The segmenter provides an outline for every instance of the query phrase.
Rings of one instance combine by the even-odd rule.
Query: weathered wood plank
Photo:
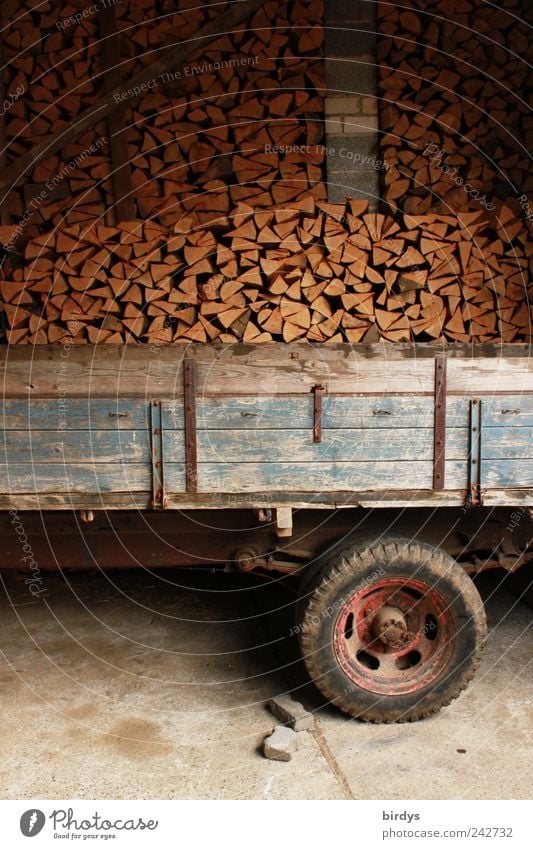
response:
[[[174,493],[169,495],[167,503],[170,510],[253,509],[268,507],[290,506],[296,509],[312,508],[325,510],[361,507],[377,508],[382,507],[434,507],[441,506],[456,507],[465,505],[466,491],[398,490],[389,489],[378,492],[367,490],[363,492],[326,492],[214,493]],[[74,510],[87,508],[113,510],[150,509],[151,493],[145,490],[125,493],[105,492],[83,494],[71,492],[66,495],[51,493],[28,493],[9,495],[0,493],[0,510],[15,508],[19,510]],[[516,504],[525,503],[525,499],[533,497],[533,490],[515,490]],[[490,490],[487,499],[494,493],[496,501],[507,496],[507,490]],[[503,502],[511,506],[514,501]]]
[[[296,427],[313,428],[312,396],[310,392],[309,396],[242,396],[231,398],[200,398],[197,404],[198,427],[204,429],[286,429]],[[396,396],[390,395],[354,396],[324,395],[323,400],[322,427],[333,429],[349,428],[434,427],[434,400],[432,396]],[[483,426],[507,426],[533,425],[533,396],[513,395],[502,397],[497,396],[483,398]],[[468,424],[469,410],[469,398],[453,396],[447,400],[447,428],[464,427]],[[179,426],[183,416],[181,402],[169,402],[165,405],[164,416],[165,426],[171,428]]]
[[[32,493],[43,496],[48,493],[63,494],[63,506],[68,510],[70,495],[74,493],[102,493],[148,491],[151,487],[151,470],[149,464],[121,463],[110,464],[74,464],[64,465],[49,463],[20,463],[0,464],[0,480],[7,481],[6,494],[11,496],[21,493]],[[176,465],[173,470],[173,479],[177,487],[181,490],[180,479],[184,482],[184,466]]]
[[[50,510],[57,511],[90,509],[99,510],[145,510],[150,508],[151,502],[151,491],[128,491],[119,493],[115,492],[81,493],[72,491],[65,493],[34,491],[23,493],[16,492],[6,493],[0,493],[0,510],[15,509],[19,511],[26,510]]]
[[[493,396],[489,398],[482,398],[482,415],[483,427],[510,427],[533,426],[533,395],[510,395],[503,397]]]
[[[431,489],[432,475],[432,464],[428,462],[368,463],[342,463],[198,464],[199,491],[204,493],[287,492],[302,492],[317,491],[342,492],[372,490]],[[68,465],[33,463],[0,464],[0,479],[7,481],[6,496],[27,493],[65,495],[64,506],[68,509],[70,493],[112,493],[145,491],[150,489],[151,481],[150,465],[146,464],[74,464]],[[166,484],[169,493],[183,493],[185,486],[184,464],[170,463],[166,465]],[[451,462],[446,463],[446,485],[452,489],[466,489],[466,471],[463,463]]]
[[[448,397],[447,463],[444,499],[435,501],[432,487],[433,365],[435,348],[402,349],[380,345],[356,350],[347,345],[321,349],[301,345],[252,347],[239,345],[228,349],[215,346],[185,346],[178,348],[43,348],[0,351],[0,366],[8,401],[2,407],[0,422],[5,433],[0,450],[11,462],[0,467],[4,500],[18,494],[68,509],[74,498],[92,500],[105,496],[113,504],[136,506],[150,488],[148,425],[149,400],[162,398],[166,400],[165,427],[165,473],[172,504],[203,504],[184,497],[182,379],[181,364],[184,353],[196,360],[198,373],[199,483],[205,501],[231,499],[232,494],[275,493],[280,503],[317,498],[318,503],[364,498],[365,503],[457,503],[458,492],[466,491],[468,396],[482,395],[483,424],[481,482],[485,497],[507,505],[506,487],[521,494],[533,481],[533,460],[528,458],[533,432],[533,394],[533,378],[527,357],[506,351],[504,358],[489,352],[486,360],[451,357],[448,374],[454,373],[456,395]],[[322,443],[312,442],[312,386],[319,382],[325,385]],[[419,502],[406,493],[421,493]]]
[[[505,488],[507,489],[487,489],[483,490],[483,505],[487,507],[490,506],[506,506],[510,507],[517,506],[533,506],[533,487],[518,489]]]
[[[346,493],[340,492],[324,492],[218,493],[173,493],[168,498],[169,510],[254,509],[267,507],[290,506],[294,509],[312,508],[325,510],[353,508],[357,506],[374,509],[386,507],[402,508],[417,507],[463,507],[467,496],[466,490],[454,490],[438,491],[418,489],[413,491],[388,489],[376,492],[370,490]],[[113,510],[149,509],[151,498],[150,491],[132,491],[124,493],[107,492],[81,494],[70,491],[67,495],[51,493],[0,494],[0,510],[15,508],[19,510],[75,510],[87,508]],[[533,506],[533,488],[523,489],[486,489],[483,493],[484,506]]]
[[[198,486],[200,492],[204,492],[293,491],[351,491],[401,489],[432,489],[433,462],[413,462],[407,463],[403,462],[317,463],[296,463],[198,464]],[[446,463],[446,486],[452,489],[465,489],[467,485],[465,463],[450,461]],[[167,470],[167,485],[170,492],[175,489],[171,468]]]
[[[88,399],[74,398],[36,399],[7,399],[3,405],[0,401],[0,430],[39,430],[57,432],[84,430],[90,431],[105,430],[133,430],[149,428],[149,401],[128,398],[104,399],[92,398]],[[179,425],[180,417],[176,411],[175,426]]]
[[[519,487],[532,488],[533,474],[533,459],[527,457],[526,459],[490,460],[481,460],[481,489],[488,488],[512,488]]]
[[[313,443],[309,429],[275,430],[200,430],[198,436],[199,457],[204,463],[343,462],[432,460],[433,434],[431,428],[357,429],[324,429],[321,443]],[[150,455],[149,431],[144,430],[97,431],[89,430],[69,430],[58,434],[39,430],[11,430],[0,434],[0,455],[10,463],[75,463],[148,462]],[[533,450],[533,428],[484,428],[482,442],[482,460],[521,459],[531,457]],[[449,460],[467,460],[469,447],[467,428],[454,428],[447,431],[446,455]],[[163,437],[165,462],[184,462],[184,431],[165,431]]]
[[[233,398],[200,398],[197,405],[198,428],[208,430],[245,430],[307,428],[311,430],[313,426],[313,395],[292,397],[244,396]],[[354,397],[324,395],[323,400],[322,427],[332,429],[354,428],[431,427],[433,423],[433,399],[427,396],[400,397],[396,396]],[[166,426],[171,427],[180,422],[182,412],[180,404],[173,403],[164,410]],[[467,402],[463,401],[461,408],[463,427],[467,421],[468,409]]]
[[[124,431],[67,431],[52,436],[50,431],[11,431],[0,434],[0,457],[11,463],[65,464],[93,463],[98,465],[112,463],[150,463],[150,441],[149,432],[144,430]],[[175,461],[184,462],[183,436],[180,441],[176,432],[173,448],[173,457]]]
[[[300,429],[286,430],[220,430],[198,431],[198,460],[203,463],[275,463],[279,462],[300,463],[321,463],[344,462],[365,463],[369,461],[405,461],[422,460],[433,461],[433,432],[430,428],[410,429],[373,430],[351,429],[338,430],[323,429],[321,443],[314,443],[311,430]],[[465,460],[468,455],[468,444],[469,432],[467,428],[458,428],[448,431],[446,455],[449,459]],[[183,438],[182,432],[164,431],[164,451],[165,461],[182,460]]]
[[[270,395],[282,393],[308,393],[317,382],[321,382],[329,392],[359,393],[370,392],[432,392],[433,382],[432,360],[428,359],[412,360],[356,359],[345,350],[342,357],[309,356],[306,345],[292,359],[277,346],[264,346],[261,352],[242,345],[224,349],[207,346],[201,351],[192,346],[161,347],[151,354],[151,346],[114,347],[112,351],[84,346],[73,347],[62,360],[59,348],[39,346],[31,360],[12,348],[4,375],[5,396],[10,397],[49,397],[57,395],[63,385],[71,397],[82,397],[88,394],[99,397],[118,397],[171,398],[182,395],[181,377],[183,354],[192,354],[197,363],[197,385],[199,398],[209,395]],[[265,347],[275,349],[261,356]]]
[[[481,456],[482,460],[516,459],[533,458],[533,427],[517,427],[483,427],[481,437]],[[529,483],[533,483],[533,478]]]
[[[470,360],[451,360],[448,365],[447,385],[448,393],[473,395],[487,393],[519,393],[533,390],[533,363],[531,357],[525,357],[520,360],[503,357],[496,359],[488,359],[478,358]]]
[[[149,427],[149,400],[135,398],[68,398],[53,399],[30,398],[24,399],[6,399],[0,406],[0,429],[34,429],[55,431],[87,429],[92,430],[144,429]],[[243,396],[232,398],[200,398],[197,405],[198,427],[204,429],[312,428],[312,398],[310,394],[296,397]],[[323,425],[327,428],[351,428],[430,427],[433,423],[433,397],[427,396],[329,396],[323,398]],[[483,427],[533,426],[533,396],[523,395],[483,398]],[[447,427],[464,427],[468,419],[468,398],[450,397],[447,406]],[[163,411],[165,428],[183,429],[183,407],[181,399],[166,402]]]
[[[433,362],[437,349],[431,346],[353,346],[267,345],[257,347],[244,345],[224,346],[214,344],[183,346],[37,346],[28,350],[23,346],[11,346],[5,351],[0,350],[0,373],[5,397],[54,397],[63,386],[69,396],[172,398],[182,396],[181,367],[184,354],[197,362],[198,397],[225,395],[307,394],[316,383],[321,383],[329,393],[360,394],[433,394],[434,384]],[[448,393],[468,394],[533,391],[533,366],[526,355],[527,346],[518,346],[512,354],[503,348],[499,359],[495,354],[498,346],[483,346],[478,357],[469,347],[450,353]]]

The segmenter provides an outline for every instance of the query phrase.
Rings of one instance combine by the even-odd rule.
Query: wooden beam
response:
[[[7,140],[5,111],[0,117],[0,174],[6,174],[7,170]],[[3,68],[3,52],[2,37],[0,34],[0,105],[3,109],[6,91],[5,86]],[[6,194],[0,201],[0,225],[5,226],[10,224],[10,218],[8,208],[8,198]],[[0,33],[3,33],[3,15],[0,6]]]
[[[148,84],[164,73],[176,69],[200,49],[204,47],[206,41],[210,41],[225,33],[234,26],[247,18],[264,4],[264,0],[233,0],[228,10],[218,16],[207,24],[194,36],[189,37],[186,41],[165,47],[165,54],[156,60],[135,77],[116,87],[104,95],[97,104],[90,107],[38,144],[12,164],[8,176],[6,173],[0,181],[0,188],[13,187],[39,162],[73,141],[98,122],[104,119],[117,110],[121,104],[130,106],[146,93]]]
[[[116,111],[110,113],[107,119],[111,157],[112,179],[115,203],[112,213],[113,220],[110,224],[132,219],[136,217],[136,211],[132,193],[132,184],[131,169],[126,136],[126,128],[125,107],[119,106]],[[101,10],[98,16],[102,51],[102,62],[105,73],[104,92],[108,93],[113,90],[114,86],[122,84],[120,39],[121,35],[117,33],[115,9],[112,5]]]
[[[23,188],[23,192],[25,204],[27,205],[34,199],[39,197],[44,190],[46,193],[46,203],[51,203],[60,200],[65,199],[70,196],[69,186],[64,183],[56,185],[51,191],[47,189],[45,183],[26,183]]]

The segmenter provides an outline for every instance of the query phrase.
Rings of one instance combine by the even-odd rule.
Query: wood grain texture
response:
[[[371,490],[432,489],[433,467],[432,461],[395,462],[391,461],[374,462],[368,461],[357,462],[313,463],[281,462],[264,464],[260,463],[198,464],[198,488],[200,492],[247,492],[254,491],[273,492],[291,489],[295,491],[319,491],[342,492]],[[446,485],[453,489],[466,489],[467,483],[466,467],[464,462],[446,462]],[[172,478],[167,478],[170,487]]]
[[[448,393],[475,395],[480,394],[532,392],[533,388],[533,361],[530,357],[519,361],[503,356],[495,360],[481,358],[473,360],[451,360],[448,366]]]
[[[116,462],[109,464],[80,463],[74,464],[30,463],[0,463],[0,479],[6,482],[6,494],[13,495],[21,493],[34,493],[41,496],[48,494],[63,495],[62,501],[63,509],[68,509],[70,495],[74,493],[85,494],[129,493],[139,491],[149,491],[151,484],[151,471],[149,463],[134,463],[122,464]],[[174,480],[178,485],[180,471],[177,467],[174,471]],[[183,476],[183,465],[180,472]]]
[[[385,491],[321,492],[300,492],[194,493],[173,493],[168,496],[167,507],[171,510],[211,510],[271,508],[288,505],[296,509],[308,508],[325,510],[361,507],[377,508],[384,507],[463,507],[465,502],[465,493],[461,490],[443,492],[431,490],[390,490]],[[90,508],[112,510],[150,510],[151,491],[139,491],[130,492],[68,493],[68,502],[63,494],[37,492],[6,494],[0,492],[0,510],[15,508],[19,510],[76,510]],[[506,505],[513,504],[506,490],[493,490],[495,503],[501,498],[507,498]],[[529,494],[523,490],[515,490],[511,497],[516,499],[517,504],[525,502]]]
[[[22,430],[62,432],[76,430],[92,431],[109,430],[130,430],[147,429],[149,425],[149,410],[147,401],[136,399],[105,399],[91,398],[87,399],[75,398],[42,399],[30,397],[26,400],[16,399],[8,399],[0,407],[0,430]],[[176,428],[181,419],[176,418]]]
[[[522,487],[527,488],[532,492],[533,470],[533,458],[527,458],[496,460],[492,459],[488,460],[482,460],[480,470],[480,478],[481,488],[509,488]]]
[[[297,397],[255,395],[235,397],[203,398],[198,400],[198,426],[204,429],[284,429],[294,427],[313,428],[313,400],[310,394]],[[324,428],[334,429],[355,428],[388,429],[392,427],[415,428],[434,427],[434,398],[430,396],[397,396],[381,394],[374,396],[350,396],[326,395],[323,399],[322,423]],[[525,395],[483,397],[483,425],[508,427],[533,425],[533,396]],[[469,413],[469,398],[460,396],[451,396],[447,404],[447,429],[467,426]],[[165,426],[170,428],[179,426],[183,416],[181,401],[166,403],[163,413]]]
[[[312,431],[305,429],[277,430],[220,430],[198,431],[198,454],[200,463],[239,463],[244,466],[249,463],[274,463],[278,462],[323,463],[328,466],[337,462],[398,461],[433,460],[433,431],[429,428],[371,429],[323,429],[321,443],[313,443]],[[451,429],[447,437],[447,458],[465,460],[468,454],[468,427]],[[180,432],[164,431],[165,458],[172,459],[181,451],[183,436]]]
[[[0,458],[6,458],[10,464],[25,463],[36,463],[40,469],[42,464],[53,464],[74,465],[81,463],[98,465],[113,463],[146,463],[150,455],[150,443],[148,431],[78,431],[70,430],[59,434],[48,431],[14,431],[0,433]],[[173,446],[173,457],[183,463],[183,442],[176,439]]]
[[[533,427],[522,427],[518,426],[510,427],[487,427],[483,426],[481,440],[481,460],[490,460],[509,459],[507,460],[525,459],[533,457]]]
[[[198,426],[202,429],[251,430],[305,428],[311,429],[313,425],[313,397],[310,393],[299,397],[275,396],[244,396],[233,398],[204,398],[198,400]],[[356,428],[431,427],[433,419],[433,401],[431,397],[421,396],[411,398],[394,396],[352,397],[328,395],[323,397],[322,427],[332,429]],[[165,426],[172,427],[179,423],[182,417],[181,404],[173,402],[165,406]],[[464,426],[467,414],[466,402],[461,401],[458,413]]]
[[[510,427],[533,426],[533,395],[510,395],[508,396],[494,396],[486,398],[484,397],[482,402],[483,408],[483,423],[484,427]]]
[[[148,400],[136,398],[76,398],[46,399],[29,397],[25,399],[6,399],[0,407],[0,429],[62,431],[67,430],[132,430],[149,428]],[[284,429],[293,427],[312,428],[312,398],[311,394],[297,397],[253,396],[205,398],[198,399],[198,427],[202,429]],[[331,429],[354,428],[431,427],[433,423],[433,398],[429,396],[374,396],[352,397],[330,395],[323,398],[323,427]],[[483,427],[533,427],[533,395],[510,395],[483,397]],[[468,398],[451,396],[448,400],[447,428],[464,427],[468,420]],[[163,407],[164,428],[183,429],[183,406],[181,400],[169,400]]]
[[[485,507],[502,506],[512,507],[516,506],[533,507],[533,489],[529,486],[522,488],[516,488],[510,487],[505,489],[497,488],[485,489],[483,493],[483,503]]]
[[[211,463],[269,463],[275,461],[306,463],[364,462],[368,461],[431,460],[433,432],[429,427],[416,428],[368,429],[324,429],[322,443],[313,443],[310,429],[273,430],[261,429],[254,431],[247,429],[198,430],[198,448],[201,461]],[[67,430],[60,433],[46,430],[7,430],[0,434],[0,455],[10,463],[62,464],[91,463],[133,463],[146,461],[150,453],[149,431],[145,430]],[[481,458],[487,460],[510,460],[533,456],[533,427],[500,428],[483,428]],[[446,456],[451,460],[467,460],[469,448],[467,426],[448,429],[446,441]],[[163,436],[165,462],[184,462],[184,430],[165,430]]]
[[[384,359],[382,345],[354,349],[342,345],[326,350],[298,345],[232,348],[193,346],[163,349],[147,359],[146,348],[73,348],[66,353],[56,348],[39,348],[31,360],[18,349],[1,353],[6,398],[0,406],[1,504],[23,495],[19,505],[43,501],[53,509],[68,508],[86,498],[85,506],[100,502],[116,509],[142,504],[151,487],[149,400],[163,399],[163,443],[166,486],[171,507],[251,504],[330,504],[339,502],[455,505],[467,495],[469,445],[469,388],[478,374],[474,395],[478,397],[480,384],[492,388],[482,399],[481,484],[483,495],[492,504],[526,503],[533,490],[533,394],[521,394],[517,386],[532,390],[528,358],[506,351],[503,358],[490,351],[469,360],[467,349],[452,357],[447,369],[455,374],[457,394],[449,396],[446,437],[445,491],[440,499],[432,492],[434,394],[418,389],[433,381],[435,352],[429,345],[417,350],[393,347]],[[185,492],[182,362],[184,352],[195,360],[197,373],[198,495]],[[343,389],[324,396],[322,442],[313,443],[313,397],[309,388],[320,381]],[[356,393],[350,386],[374,386],[374,394]],[[32,389],[21,390],[22,379],[30,380]]]
[[[24,346],[0,349],[0,377],[4,397],[54,397],[63,387],[69,396],[173,398],[182,396],[182,362],[185,355],[197,362],[197,398],[215,395],[241,395],[308,394],[316,383],[323,383],[327,393],[356,394],[434,393],[434,357],[439,349],[429,345],[412,346],[390,345],[353,346],[347,345],[317,346],[297,344],[264,345],[259,348],[245,345],[135,346],[74,346],[66,350],[61,346],[38,346],[29,350]],[[527,354],[527,346],[507,346],[503,348],[487,345],[474,352],[470,345],[454,349],[448,364],[448,394],[465,394],[533,392],[533,365]]]

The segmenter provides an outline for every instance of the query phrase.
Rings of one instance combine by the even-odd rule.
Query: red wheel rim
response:
[[[444,597],[437,589],[416,578],[386,578],[357,591],[346,600],[336,620],[334,631],[334,651],[341,668],[353,683],[366,690],[377,694],[391,696],[413,693],[430,685],[442,675],[450,663],[457,627],[455,616]]]

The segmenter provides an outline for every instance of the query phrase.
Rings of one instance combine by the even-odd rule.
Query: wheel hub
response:
[[[457,630],[455,618],[446,600],[436,588],[414,577],[394,577],[380,580],[356,591],[347,598],[336,619],[333,646],[338,662],[350,680],[362,688],[380,695],[391,696],[416,692],[435,682],[447,667],[453,653],[454,638]]]
[[[409,638],[409,634],[406,620],[402,612],[399,608],[387,605],[384,605],[378,609],[372,620],[371,629],[372,633],[386,646],[393,648],[400,648],[408,642]]]

